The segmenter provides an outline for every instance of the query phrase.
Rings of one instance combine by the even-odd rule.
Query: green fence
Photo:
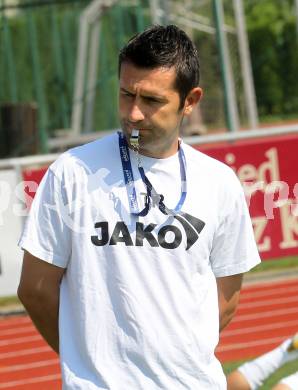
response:
[[[78,39],[79,19],[81,12],[91,2],[84,0],[20,1],[18,5],[11,6],[10,3],[0,0],[0,104],[13,103],[36,102],[38,107],[38,135],[42,151],[46,150],[47,138],[53,135],[56,129],[69,129],[72,109]],[[106,10],[101,19],[101,39],[98,57],[100,71],[96,87],[95,118],[96,130],[114,128],[118,125],[116,108],[117,102],[116,95],[117,81],[117,58],[119,49],[129,36],[150,24],[150,15],[147,2],[136,1],[132,2],[121,2]],[[19,144],[17,150],[21,150]]]
[[[42,151],[46,151],[47,138],[53,136],[56,130],[70,128],[73,103],[78,44],[79,18],[84,8],[90,4],[92,0],[22,0],[18,1],[0,0],[0,108],[6,103],[36,103],[38,110],[38,136]],[[297,72],[298,68],[298,40],[295,32],[296,22],[292,0],[281,2],[277,0],[251,0],[244,2],[258,107],[262,120],[278,118],[297,118],[298,100]],[[95,88],[95,99],[92,114],[93,131],[111,129],[118,126],[117,111],[117,62],[119,50],[130,36],[151,24],[150,0],[120,0],[113,6],[105,10],[101,20],[101,29],[98,56],[98,69]],[[201,85],[205,92],[201,105],[200,115],[205,126],[211,130],[225,127],[224,98],[218,49],[214,27],[214,18],[211,0],[206,1],[188,0],[170,0],[166,2],[160,0],[159,3],[171,5],[171,14],[178,17],[173,21],[190,33],[198,47],[201,61]],[[236,30],[233,3],[229,0],[223,0],[225,14],[225,21],[229,27],[228,38],[233,75],[237,94],[237,105],[241,124],[247,126],[247,108],[244,97],[243,83]],[[84,92],[74,104],[79,104],[86,101],[90,91],[85,87]],[[21,155],[23,146],[21,142],[10,155]],[[0,129],[0,158],[3,141],[3,130]],[[192,25],[206,25],[203,30]]]

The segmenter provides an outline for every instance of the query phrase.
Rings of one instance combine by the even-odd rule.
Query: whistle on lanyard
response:
[[[130,143],[134,150],[137,151],[138,151],[139,147],[139,130],[135,129],[133,129],[130,137]]]

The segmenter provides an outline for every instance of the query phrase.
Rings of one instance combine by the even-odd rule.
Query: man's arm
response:
[[[234,275],[223,277],[219,277],[216,279],[217,283],[218,295],[219,309],[219,313],[220,331],[224,329],[229,323],[232,319],[235,313],[238,304],[242,282],[243,274]]]
[[[41,334],[52,348],[59,354],[59,341],[58,322],[60,285],[65,269],[56,266],[48,263],[37,258],[25,251],[24,256],[20,283],[18,289],[18,296],[25,307],[33,322]]]

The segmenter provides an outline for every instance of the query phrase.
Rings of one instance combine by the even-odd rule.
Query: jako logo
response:
[[[149,243],[151,247],[161,247],[167,249],[175,249],[182,243],[182,232],[177,226],[171,225],[165,225],[160,228],[157,233],[157,237],[154,236],[152,232],[156,228],[157,224],[151,223],[146,226],[140,222],[136,222],[135,232],[136,231],[134,243],[127,226],[123,221],[118,221],[115,225],[111,237],[109,233],[109,223],[106,221],[95,223],[94,227],[101,230],[99,236],[91,236],[91,241],[95,246],[116,245],[119,243],[123,243],[127,246],[144,246],[144,239]],[[205,223],[199,219],[183,212],[173,217],[180,222],[185,232],[187,239],[187,243],[186,250],[188,250],[197,240],[201,231],[204,227]],[[175,238],[170,241],[166,240],[166,236],[170,231]]]

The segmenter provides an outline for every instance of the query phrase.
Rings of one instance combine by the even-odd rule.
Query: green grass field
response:
[[[274,384],[275,385],[282,378],[291,374],[297,371],[298,369],[298,361],[296,360],[286,364],[269,377],[263,385],[258,389],[263,390],[271,390]],[[238,367],[240,364],[244,362],[244,361],[245,360],[231,363],[227,363],[223,365],[224,371],[227,374]]]
[[[264,261],[260,264],[251,270],[250,273],[254,273],[259,272],[284,270],[286,269],[298,267],[298,256],[288,256],[290,257],[279,258],[272,260],[268,260]]]

